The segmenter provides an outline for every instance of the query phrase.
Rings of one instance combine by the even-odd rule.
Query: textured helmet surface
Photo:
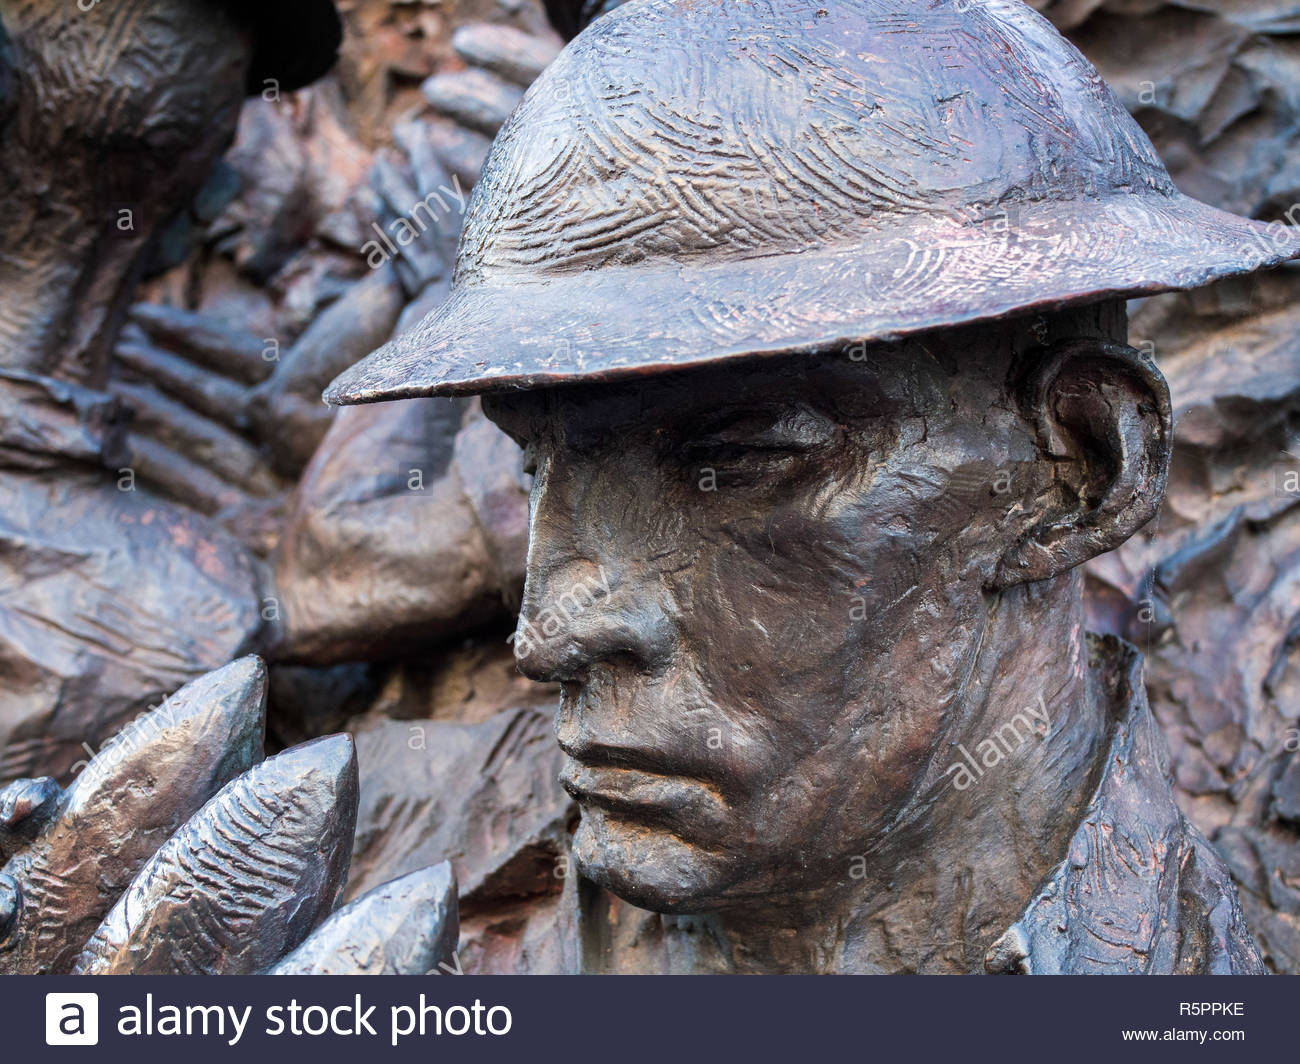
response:
[[[1296,232],[1237,218],[1180,195],[1146,137],[1091,66],[1047,21],[1017,0],[838,0],[821,8],[800,0],[633,0],[594,21],[534,84],[497,139],[470,205],[448,303],[339,379],[327,395],[341,402],[519,387],[690,365],[719,358],[818,348],[1090,300],[1194,286],[1300,254]]]
[[[764,255],[856,244],[905,217],[938,216],[961,223],[1024,202],[1065,201],[1145,189],[1171,194],[1174,186],[1146,137],[1087,62],[1047,23],[1017,1],[935,6],[920,24],[898,0],[849,0],[822,9],[787,1],[658,0],[641,5],[636,19],[611,19],[584,44],[561,57],[503,130],[483,178],[486,190],[467,221],[457,269],[464,279],[515,270],[569,271],[658,260]]]

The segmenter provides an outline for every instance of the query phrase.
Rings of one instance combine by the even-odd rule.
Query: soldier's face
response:
[[[974,638],[985,583],[1009,541],[1004,519],[1018,497],[1007,470],[1038,462],[1037,447],[996,372],[955,372],[932,343],[850,357],[773,359],[649,378],[632,384],[583,385],[484,401],[490,416],[525,444],[535,469],[526,593],[515,645],[519,666],[531,676],[564,682],[555,733],[568,758],[561,782],[582,806],[573,852],[582,873],[638,905],[664,912],[703,912],[850,880],[853,856],[867,851],[903,805],[939,749],[945,707],[958,689]]]

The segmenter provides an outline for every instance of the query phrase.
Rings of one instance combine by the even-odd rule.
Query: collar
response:
[[[88,465],[117,468],[128,463],[130,454],[126,433],[129,415],[114,396],[67,381],[17,370],[0,370],[0,469],[42,470],[71,465]]]
[[[1089,636],[1090,666],[1101,676],[1112,708],[1111,741],[1100,781],[1064,858],[1017,920],[990,948],[984,961],[991,974],[1242,974],[1264,972],[1257,949],[1245,925],[1228,871],[1204,837],[1185,819],[1174,800],[1167,775],[1165,744],[1147,704],[1141,656],[1134,647],[1112,636]]]

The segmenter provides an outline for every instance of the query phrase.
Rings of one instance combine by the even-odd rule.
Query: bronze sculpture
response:
[[[1223,864],[1172,803],[1132,649],[1082,632],[1077,565],[1133,536],[1154,514],[1164,486],[1172,431],[1167,388],[1151,361],[1127,346],[1121,296],[1187,287],[1300,255],[1295,234],[1232,217],[1179,196],[1144,136],[1077,52],[1020,5],[857,2],[816,10],[780,1],[741,10],[641,0],[598,20],[537,83],[499,137],[471,206],[449,303],[336,382],[327,395],[338,402],[484,392],[487,413],[526,446],[535,463],[527,583],[515,650],[522,669],[565,686],[556,731],[568,760],[564,784],[584,808],[574,857],[591,880],[668,917],[643,957],[619,942],[589,894],[583,945],[590,968],[765,971],[1250,972],[1260,968]]]
[[[522,590],[523,547],[515,532],[514,447],[475,414],[434,403],[353,408],[340,417],[294,499],[292,524],[281,534],[280,494],[295,480],[330,419],[312,387],[384,338],[407,300],[399,330],[441,300],[443,248],[410,247],[411,261],[352,284],[337,274],[339,185],[365,180],[362,168],[392,118],[375,112],[347,66],[322,91],[279,105],[255,98],[246,109],[233,162],[242,183],[236,207],[209,227],[201,254],[146,288],[118,345],[109,390],[138,413],[129,438],[140,486],[212,516],[262,558],[280,541],[275,583],[232,581],[228,597],[252,621],[259,595],[288,620],[275,656],[344,664],[329,670],[273,665],[272,746],[347,727],[357,733],[363,797],[348,894],[355,896],[405,870],[449,856],[461,873],[467,921],[460,951],[467,971],[569,971],[574,937],[565,823],[577,813],[552,782],[563,754],[543,737],[541,712],[498,708],[542,704],[547,686],[507,681],[500,626]],[[1288,510],[1286,410],[1294,407],[1293,281],[1277,270],[1248,283],[1234,277],[1186,298],[1175,293],[1145,301],[1130,330],[1131,346],[1156,356],[1174,394],[1175,456],[1167,506],[1143,533],[1086,566],[1087,626],[1130,637],[1146,654],[1146,688],[1172,747],[1178,801],[1230,865],[1269,968],[1294,968],[1297,767],[1292,639],[1294,506]],[[1284,54],[1286,23],[1211,0],[1192,18],[1174,4],[1134,10],[1120,0],[1084,6],[1035,1],[1095,64],[1151,136],[1181,189],[1243,215],[1288,218],[1294,115]],[[399,217],[430,189],[476,180],[503,88],[480,77],[483,101],[451,72],[425,87],[430,105],[462,126],[438,117],[395,128],[397,167],[375,166],[373,188]],[[58,771],[100,747],[119,719],[181,681],[183,671],[131,680],[138,702],[119,702],[121,673],[97,678],[91,670],[64,684],[58,714],[9,731],[24,687],[0,683],[0,736],[11,742],[0,773]],[[536,18],[512,3],[511,23],[456,33],[451,45],[471,68],[524,86],[559,44],[540,45]],[[10,555],[1,617],[28,634],[32,605],[47,626],[79,629],[81,599],[56,595],[42,554]],[[604,948],[623,965],[663,966],[627,953],[630,938],[662,935],[661,921],[584,884],[589,955]],[[1011,716],[1015,731],[987,736],[945,767],[968,793],[996,785],[999,771],[1031,727],[1056,719],[1045,705],[1027,705]],[[0,850],[11,855],[40,834],[59,790],[37,779],[0,793]],[[372,23],[384,0],[369,0],[365,37],[350,32],[350,54],[426,78]],[[239,647],[179,603],[203,644],[182,643],[191,672],[224,660]],[[156,545],[145,545],[138,570],[108,565],[116,594],[157,588]],[[130,625],[116,642],[118,659],[153,667],[151,630]],[[263,336],[295,337],[315,305],[315,319],[268,381]],[[349,108],[355,165],[335,148],[339,85]],[[390,19],[457,20],[462,11],[394,5]],[[64,556],[98,541],[90,521],[65,536]],[[280,225],[304,198],[313,205],[305,227],[288,234]],[[609,582],[599,569],[573,591],[587,601]],[[206,189],[191,216],[205,225],[213,209]],[[406,488],[411,465],[422,467],[423,495]],[[523,635],[566,617],[562,609],[521,630]],[[390,482],[356,493],[379,467]],[[447,42],[436,35],[420,43],[430,57]],[[48,473],[21,480],[18,496],[41,484]],[[866,855],[853,855],[848,874],[861,878]],[[847,608],[861,615],[867,600],[855,591]],[[567,6],[582,20],[596,5],[575,3]],[[701,490],[716,483],[717,469],[701,473]]]
[[[0,290],[0,318],[13,322],[22,342],[9,345],[1,401],[0,483],[4,605],[0,607],[0,785],[26,773],[56,773],[65,781],[122,749],[113,732],[190,677],[247,649],[272,644],[270,623],[288,598],[277,598],[257,559],[215,522],[190,512],[212,498],[235,494],[169,443],[195,428],[149,397],[155,384],[201,400],[198,409],[237,426],[258,412],[234,403],[227,376],[178,375],[176,360],[141,358],[141,322],[153,337],[181,335],[208,367],[257,381],[262,343],[166,308],[138,307],[117,354],[130,372],[127,380],[105,354],[167,212],[181,207],[230,135],[237,93],[287,92],[329,65],[339,36],[333,5],[211,5],[200,2],[118,4],[96,13],[68,5],[17,4],[0,10],[7,91],[11,222],[23,222],[22,204],[63,197],[79,209],[60,210],[60,240],[24,245],[21,231],[8,234],[29,268],[46,252],[54,255],[37,303],[21,285]],[[16,862],[0,880],[0,971],[67,971],[106,910],[134,881],[147,857],[156,887],[186,859],[184,841],[151,858],[174,828],[204,835],[182,788],[148,808],[84,813],[76,796],[45,777],[17,779],[0,793],[0,858]],[[369,893],[338,911],[275,971],[425,972],[449,962],[456,942],[456,883],[448,865],[422,868],[400,878],[372,876]],[[289,947],[304,928],[257,928],[265,942],[249,941],[247,925],[213,937],[216,956],[162,939],[157,955],[138,963],[137,946],[196,914],[146,890],[131,911],[147,922],[107,927],[86,970],[245,970]],[[487,549],[515,572],[518,486],[506,458],[502,485],[467,477],[466,528],[483,524]],[[147,192],[148,208],[105,217],[97,200],[78,193],[87,174],[68,160],[121,165]],[[29,140],[42,141],[61,108],[35,106],[60,100],[91,129],[78,150],[65,141],[44,161],[25,158]],[[487,460],[508,440],[479,417],[454,448],[462,468]],[[115,46],[95,52],[96,63],[65,63],[78,75],[63,83],[48,72],[107,27]],[[276,791],[276,798],[333,816],[303,771],[303,786]],[[96,351],[68,340],[61,320],[105,325]],[[112,872],[88,881],[73,855],[88,850],[107,866],[114,848],[123,854]],[[303,914],[326,915],[338,896],[302,884]],[[178,757],[177,751],[152,747],[110,785],[125,788],[149,761]],[[251,888],[234,876],[195,895],[201,904]],[[39,885],[49,877],[67,882],[66,898],[38,907]],[[509,68],[517,78],[556,49],[549,41]],[[86,252],[119,224],[109,265]],[[188,153],[156,167],[140,166],[146,150]],[[53,955],[47,917],[69,915]],[[338,831],[330,859],[347,858],[351,829]],[[282,419],[286,405],[273,393],[263,413]],[[306,837],[258,840],[300,850]],[[207,446],[241,442],[230,435],[208,433]],[[233,764],[242,746],[208,752]],[[354,359],[389,332],[390,321],[360,349]],[[520,573],[485,580],[490,593]],[[333,308],[335,319],[359,305],[355,298]],[[124,431],[131,412],[144,435]],[[79,284],[78,276],[102,276],[108,283]],[[497,61],[477,40],[484,63]],[[36,888],[26,870],[36,860]],[[310,769],[305,753],[291,763]],[[512,888],[499,876],[491,889]]]
[[[339,23],[330,0],[308,0],[288,5],[224,4],[187,0],[136,0],[81,8],[52,0],[15,0],[4,5],[0,26],[1,187],[7,207],[0,235],[0,376],[0,565],[24,599],[0,604],[0,661],[8,678],[0,721],[0,779],[43,773],[62,775],[131,718],[196,676],[250,651],[264,625],[257,563],[233,537],[136,481],[123,404],[106,390],[113,349],[128,303],[162,231],[197,192],[232,136],[242,97],[270,80],[289,90],[329,69],[339,40]]]
[[[0,973],[321,971],[426,972],[447,961],[456,938],[455,882],[449,866],[418,871],[337,912],[350,861],[357,806],[357,763],[348,737],[321,738],[262,762],[267,690],[266,667],[250,656],[201,677],[155,708],[176,685],[250,646],[261,626],[257,562],[217,526],[137,484],[126,444],[126,411],[105,389],[113,346],[128,301],[162,229],[197,188],[230,139],[243,93],[296,88],[329,68],[340,39],[332,0],[311,0],[279,6],[152,0],[89,7],[25,0],[5,5],[0,30],[0,123],[6,143],[0,173],[7,205],[0,277],[0,559],[6,578],[0,617],[0,743],[0,846]],[[49,777],[12,779],[35,767],[75,777],[65,792]]]
[[[338,910],[348,872],[357,810],[357,761],[350,737],[325,737],[262,760],[268,678],[262,661],[250,656],[200,678],[130,725],[88,763],[65,792],[50,779],[18,780],[0,793],[0,974],[221,974],[347,972],[358,974],[426,974],[451,961],[458,928],[454,877],[449,864],[419,869]]]
[[[1300,510],[1295,492],[1295,411],[1300,400],[1300,346],[1296,327],[1300,273],[1293,265],[1145,300],[1130,314],[1131,345],[1156,356],[1174,397],[1175,443],[1168,491],[1153,531],[1090,563],[1084,578],[1091,628],[1120,634],[1142,647],[1150,702],[1170,747],[1170,770],[1179,804],[1221,854],[1233,873],[1247,920],[1271,972],[1300,973],[1300,732],[1296,632],[1300,603],[1296,580]],[[1268,60],[1291,49],[1289,30],[1277,11],[1212,0],[1191,20],[1176,2],[1135,8],[1116,0],[1086,8],[1049,0],[1035,3],[1089,58],[1148,134],[1180,190],[1237,214],[1295,224],[1300,193],[1296,178],[1297,108],[1294,68]]]

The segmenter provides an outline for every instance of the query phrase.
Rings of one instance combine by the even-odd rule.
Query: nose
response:
[[[621,658],[642,669],[652,669],[669,659],[675,633],[656,574],[645,561],[647,539],[613,519],[622,509],[617,499],[601,500],[599,487],[579,469],[559,472],[553,459],[543,459],[538,462],[530,502],[529,541],[525,587],[518,625],[513,640],[517,666],[527,676],[538,681],[576,681],[595,663]],[[584,513],[600,521],[600,528],[584,525]]]

